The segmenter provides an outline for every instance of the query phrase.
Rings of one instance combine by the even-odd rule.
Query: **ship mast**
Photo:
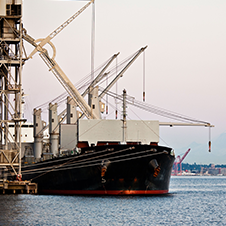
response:
[[[95,51],[95,1],[93,1],[92,6],[92,14],[91,31],[91,81],[94,81],[94,67]],[[93,88],[94,88],[92,84],[91,84],[89,88],[88,97],[88,103],[90,107],[92,103],[92,92]]]
[[[124,88],[123,93],[123,121],[122,119],[123,123],[123,128],[122,126],[123,130],[123,133],[122,144],[126,144],[126,134],[127,130],[126,132],[127,128],[126,115],[126,91]]]

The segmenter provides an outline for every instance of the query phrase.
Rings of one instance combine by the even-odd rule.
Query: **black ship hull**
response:
[[[171,153],[171,149],[166,147],[151,145],[130,145],[105,145],[86,148],[82,148],[80,154],[60,157],[29,165],[24,165],[22,168],[23,179],[32,181],[38,183],[38,190],[40,194],[87,195],[142,195],[167,194],[169,190],[169,186],[172,167],[175,158]]]

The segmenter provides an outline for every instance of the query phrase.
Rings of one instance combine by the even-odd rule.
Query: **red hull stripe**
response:
[[[62,195],[152,195],[163,194],[167,194],[168,192],[168,190],[105,190],[107,191],[101,190],[43,190],[39,191],[43,194],[47,194]]]

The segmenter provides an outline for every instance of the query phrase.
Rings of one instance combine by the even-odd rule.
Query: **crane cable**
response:
[[[143,102],[145,102],[145,51],[143,51]]]
[[[30,174],[34,172],[37,173],[44,173],[34,178],[32,178],[32,180],[36,179],[36,178],[53,171],[66,170],[70,169],[88,167],[98,165],[104,160],[106,160],[106,157],[110,155],[114,155],[112,157],[108,157],[108,160],[111,160],[111,164],[112,163],[131,160],[135,159],[142,158],[154,155],[158,155],[161,154],[166,153],[166,151],[158,152],[153,154],[153,153],[145,155],[143,155],[149,152],[149,151],[153,152],[155,150],[149,149],[151,150],[138,151],[134,153],[131,153],[118,156],[115,156],[115,153],[125,152],[136,148],[132,147],[129,147],[118,151],[96,156],[90,158],[72,162],[73,159],[59,165],[52,167],[47,167],[36,169],[38,168],[23,171],[23,175]],[[104,150],[100,152],[112,151],[108,150]],[[84,155],[80,155],[82,156],[75,156],[78,157],[84,157]],[[97,154],[95,152],[91,154]],[[138,155],[140,156],[135,156]]]
[[[128,97],[127,102],[127,104],[134,106],[152,113],[165,117],[182,121],[187,121],[195,123],[210,124],[207,122],[203,121],[188,117],[189,116],[180,115],[182,114],[177,113],[152,105],[139,101],[134,98],[131,97],[130,99]],[[119,95],[116,96],[116,94],[110,91],[108,91],[108,95],[121,101],[122,101],[122,97],[123,96]],[[133,100],[130,100],[131,98]]]
[[[117,74],[117,71],[123,67],[124,67],[124,65],[128,63],[129,60],[135,56],[137,52],[126,58],[118,64],[117,62],[117,66],[114,66],[109,69],[109,73],[107,78],[103,79],[99,82],[100,85],[107,81],[105,80],[108,79],[114,76],[115,76],[115,71]],[[92,82],[91,78],[91,73],[90,73],[87,75],[75,84],[74,85],[80,93],[82,93],[82,89],[85,90]],[[42,110],[46,110],[48,109],[48,105],[50,102],[54,102],[56,103],[61,102],[62,104],[63,98],[65,101],[68,95],[68,94],[66,91],[64,92],[55,98],[40,105],[35,108],[42,108]],[[95,75],[98,74],[101,69],[110,61],[111,57],[110,58],[98,67],[94,72]]]
[[[92,19],[91,34],[91,81],[95,80],[94,79],[94,64],[95,48],[95,2],[94,0],[92,7]]]
[[[116,110],[115,113],[115,119],[119,118],[118,117],[118,110],[117,99],[115,99]],[[116,57],[116,77],[118,74],[118,60]],[[118,82],[116,82],[116,97],[118,94]]]

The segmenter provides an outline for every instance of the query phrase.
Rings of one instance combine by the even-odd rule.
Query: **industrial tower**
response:
[[[4,179],[8,176],[16,176],[20,177],[21,171],[21,130],[21,126],[23,121],[22,116],[21,104],[22,96],[22,85],[21,76],[23,63],[22,54],[22,0],[0,0],[0,180]]]

